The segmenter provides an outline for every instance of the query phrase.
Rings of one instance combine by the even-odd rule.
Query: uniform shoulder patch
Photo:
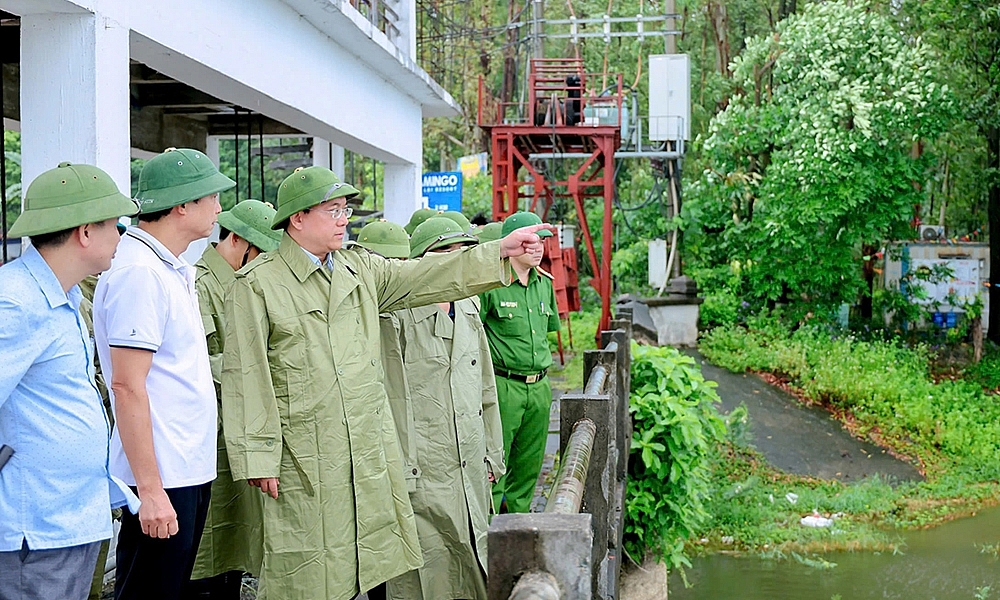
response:
[[[538,273],[551,280],[554,280],[554,276],[540,267],[535,267]]]

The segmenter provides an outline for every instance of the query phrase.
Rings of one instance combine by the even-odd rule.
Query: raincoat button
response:
[[[478,412],[479,416],[482,416],[483,412],[481,408]]]
[[[477,363],[477,361],[476,359],[472,359],[471,363],[474,367]]]
[[[375,366],[377,365],[377,363],[376,359],[372,359],[371,362],[372,365]]]
[[[271,447],[273,446],[273,440],[267,440],[265,443],[266,446]]]
[[[416,468],[412,469],[412,475],[416,475],[418,474],[418,470]]]
[[[461,462],[463,468],[466,467],[466,461],[464,460],[463,459],[462,464]]]
[[[338,369],[337,374],[342,376],[344,373],[343,369]]]

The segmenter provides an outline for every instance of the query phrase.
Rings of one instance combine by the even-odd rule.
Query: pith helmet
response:
[[[335,173],[325,167],[314,166],[303,168],[298,168],[280,184],[277,196],[277,213],[271,227],[278,230],[290,216],[336,198],[352,198],[360,194],[359,190],[348,184],[341,182]]]
[[[273,218],[276,212],[271,206],[255,199],[247,199],[236,204],[233,208],[218,215],[218,224],[237,235],[264,252],[272,252],[278,248],[282,233],[271,229]]]
[[[470,234],[460,229],[457,223],[450,219],[443,217],[433,217],[426,220],[415,229],[410,239],[410,249],[409,258],[416,258],[436,249],[457,243],[472,244],[477,244],[478,240]]]
[[[60,231],[113,218],[135,215],[139,210],[135,202],[121,193],[109,175],[95,166],[63,162],[53,169],[44,172],[34,179],[28,187],[23,198],[24,210],[8,232],[11,237],[33,236]]]
[[[171,148],[149,160],[140,171],[137,198],[142,213],[151,213],[161,211],[233,188],[236,182],[219,172],[214,163],[203,153],[197,150]]]
[[[357,243],[363,247],[387,258],[403,259],[408,257],[410,252],[410,239],[403,227],[394,223],[383,220],[370,223],[361,229],[358,235]]]
[[[456,222],[460,227],[462,231],[469,232],[471,233],[472,227],[471,223],[465,215],[458,211],[444,211],[441,216],[446,217]]]
[[[542,224],[541,218],[533,212],[521,211],[508,216],[503,222],[501,233],[501,237],[505,237],[516,229],[533,225]],[[553,232],[543,229],[536,232],[538,236],[543,238],[552,236]]]
[[[478,237],[481,243],[483,242],[494,241],[500,239],[503,226],[503,224],[499,222],[492,222],[482,227],[478,234]]]
[[[413,213],[408,223],[404,228],[408,235],[412,236],[415,229],[421,224],[429,218],[433,217],[440,214],[439,212],[428,208],[421,208]]]

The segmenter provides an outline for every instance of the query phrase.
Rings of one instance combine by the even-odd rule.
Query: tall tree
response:
[[[703,147],[704,175],[688,192],[689,217],[699,220],[703,231],[722,232],[694,242],[710,249],[720,262],[739,261],[754,266],[744,270],[749,296],[763,302],[793,302],[832,306],[867,294],[864,264],[885,240],[908,236],[912,206],[920,203],[923,193],[912,184],[925,180],[933,156],[911,154],[913,140],[933,139],[949,127],[954,105],[950,92],[935,76],[936,55],[925,43],[903,37],[892,21],[863,3],[835,1],[812,5],[780,22],[773,34],[753,38],[733,63],[733,77],[739,91],[714,119]]]
[[[955,88],[968,121],[975,124],[981,136],[985,139],[986,155],[987,206],[990,247],[991,274],[1000,269],[1000,4],[995,0],[909,0],[902,5],[902,12],[914,32],[938,48],[943,56],[942,66],[956,82]],[[1000,343],[1000,310],[990,310],[988,333],[989,340]],[[1000,307],[1000,280],[989,288],[990,307]]]

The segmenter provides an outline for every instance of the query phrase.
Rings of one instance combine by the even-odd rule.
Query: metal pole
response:
[[[260,202],[266,202],[265,193],[264,166],[264,145],[263,130],[264,120],[263,115],[258,115],[258,134],[259,156],[260,178]]]
[[[552,575],[546,572],[532,572],[522,575],[509,595],[509,600],[559,600],[563,597],[556,578]]]
[[[533,51],[534,58],[539,59],[544,59],[544,0],[533,0],[533,21],[532,25]]]
[[[239,149],[240,145],[239,134],[240,109],[234,107],[234,148],[235,186],[234,190],[235,198],[235,203],[239,203],[240,189],[240,179],[239,175],[240,171],[239,167],[240,163]]]
[[[575,514],[580,512],[596,433],[596,426],[592,420],[584,418],[576,422],[561,461],[555,484],[550,499],[545,508],[545,512],[564,514]]]
[[[253,171],[251,146],[252,148],[252,124],[253,120],[251,111],[247,110],[247,115],[247,175],[247,199],[252,198],[252,179]]]

